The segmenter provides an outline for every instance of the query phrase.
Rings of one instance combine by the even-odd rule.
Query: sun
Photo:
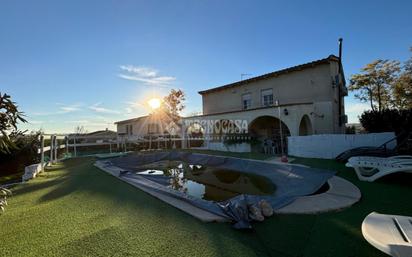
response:
[[[149,106],[153,109],[157,109],[161,106],[161,102],[160,99],[156,98],[153,98],[148,101]]]

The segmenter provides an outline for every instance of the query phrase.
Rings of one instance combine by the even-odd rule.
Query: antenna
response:
[[[242,78],[246,76],[250,76],[253,74],[244,73],[239,74],[241,75],[241,81],[244,79]]]

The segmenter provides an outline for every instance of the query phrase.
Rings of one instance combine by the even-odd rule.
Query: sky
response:
[[[376,59],[394,59],[403,61],[410,57],[409,49],[412,45],[412,1],[242,1],[211,0],[163,1],[108,1],[104,0],[94,1],[42,1],[0,0],[0,92],[10,94],[30,123],[19,126],[23,129],[62,133],[73,132],[76,126],[82,126],[89,131],[108,128],[115,129],[113,122],[147,114],[149,110],[146,103],[151,97],[163,97],[172,88],[181,88],[186,94],[186,107],[183,114],[188,115],[202,111],[201,96],[196,92],[240,80],[242,73],[258,75],[338,54],[338,38],[343,37],[343,64],[347,80],[366,64]],[[350,94],[344,101],[349,122],[358,122],[357,116],[369,106],[361,103]]]

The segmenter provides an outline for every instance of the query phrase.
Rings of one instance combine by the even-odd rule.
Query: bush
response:
[[[401,110],[393,109],[385,109],[380,112],[378,111],[366,111],[361,115],[360,120],[363,127],[367,132],[372,133],[385,132],[389,132],[394,131],[398,136],[400,133],[411,132],[412,130],[412,109]]]
[[[24,171],[24,167],[38,162],[40,157],[37,150],[40,145],[39,139],[39,133],[31,133],[31,134],[19,136],[14,139],[14,143],[17,147],[12,149],[7,153],[0,153],[0,176],[8,175],[16,173],[20,173]]]
[[[346,126],[345,130],[345,134],[356,134],[356,130],[355,126]]]

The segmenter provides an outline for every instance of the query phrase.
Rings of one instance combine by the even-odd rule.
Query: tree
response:
[[[168,116],[170,118],[175,122],[178,122],[180,118],[180,113],[185,107],[186,106],[182,103],[185,101],[185,95],[183,91],[179,89],[179,90],[172,89],[169,94],[165,97],[164,96],[162,108],[163,110]]]
[[[18,110],[18,107],[15,102],[12,101],[10,95],[0,93],[0,153],[9,153],[11,149],[16,148],[15,140],[18,136],[24,134],[16,128],[19,122],[27,122],[23,117],[23,113]]]
[[[403,69],[398,78],[394,83],[393,94],[393,104],[395,108],[402,109],[408,109],[412,108],[412,56],[403,64]],[[412,53],[412,46],[410,50]]]
[[[394,82],[397,81],[399,70],[400,72],[400,65],[398,61],[382,60],[377,60],[363,67],[360,74],[353,75],[350,80],[349,90],[356,91],[355,98],[357,98],[363,102],[369,102],[372,110],[381,112],[381,110],[389,107],[393,104],[392,97],[392,90]]]
[[[78,125],[80,126],[75,127],[75,134],[79,135],[86,134],[89,132],[83,127],[85,126],[82,126]]]

